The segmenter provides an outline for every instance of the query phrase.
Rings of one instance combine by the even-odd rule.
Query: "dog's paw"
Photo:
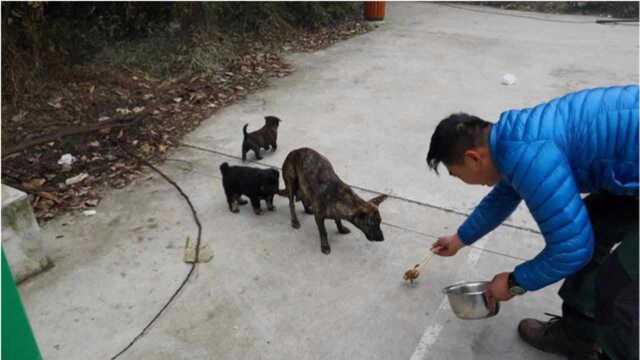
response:
[[[331,250],[330,246],[326,245],[328,246],[322,246],[321,244],[321,249],[322,253],[323,253],[327,255],[329,255],[331,251]]]
[[[258,208],[254,208],[254,212],[256,215],[260,215],[262,214],[262,210]]]
[[[338,228],[338,232],[341,234],[349,234],[351,232],[350,229],[344,226],[340,227],[342,228]]]
[[[235,213],[239,213],[239,209],[237,208],[235,208],[230,210],[232,211],[230,212]]]
[[[300,224],[299,221],[295,220],[294,219],[291,223],[291,225],[294,229],[298,229],[300,228]]]

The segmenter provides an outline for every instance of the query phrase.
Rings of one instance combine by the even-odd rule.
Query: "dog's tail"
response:
[[[248,123],[244,125],[243,130],[244,137],[248,136],[247,135],[247,131]]]
[[[224,173],[229,169],[229,164],[226,162],[224,162],[224,163],[220,165],[220,169],[221,173],[225,174]]]

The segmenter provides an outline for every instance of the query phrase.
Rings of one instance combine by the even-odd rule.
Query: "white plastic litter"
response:
[[[513,85],[517,82],[517,78],[512,74],[508,73],[503,76],[501,84],[508,86]]]
[[[65,169],[70,169],[72,164],[77,160],[74,156],[68,153],[61,156],[57,163],[63,167]]]
[[[83,213],[85,216],[92,216],[97,214],[96,210],[87,210],[83,211]]]

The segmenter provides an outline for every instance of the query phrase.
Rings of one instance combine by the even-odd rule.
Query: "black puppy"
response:
[[[277,147],[277,131],[280,119],[274,116],[265,116],[265,125],[260,129],[254,132],[248,133],[247,131],[248,123],[243,128],[244,137],[242,147],[242,160],[246,162],[246,153],[251,150],[254,152],[256,159],[261,160],[260,149],[263,148],[267,151],[270,147],[273,153]]]
[[[263,169],[239,166],[230,166],[225,162],[219,167],[222,175],[222,181],[230,211],[235,213],[239,212],[238,205],[244,205],[248,201],[241,199],[242,194],[249,197],[254,211],[257,215],[261,215],[260,200],[265,200],[267,204],[267,208],[271,211],[275,210],[273,203],[273,196],[278,193],[279,177],[279,172],[274,169]]]

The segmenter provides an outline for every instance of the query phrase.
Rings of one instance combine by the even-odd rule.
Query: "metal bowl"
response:
[[[485,281],[476,281],[474,282],[463,282],[454,284],[444,288],[443,293],[447,295],[451,307],[453,311],[458,318],[467,320],[472,319],[482,319],[495,316],[499,311],[499,302],[495,302],[495,308],[492,312],[491,306],[486,296],[486,293],[489,282]]]

